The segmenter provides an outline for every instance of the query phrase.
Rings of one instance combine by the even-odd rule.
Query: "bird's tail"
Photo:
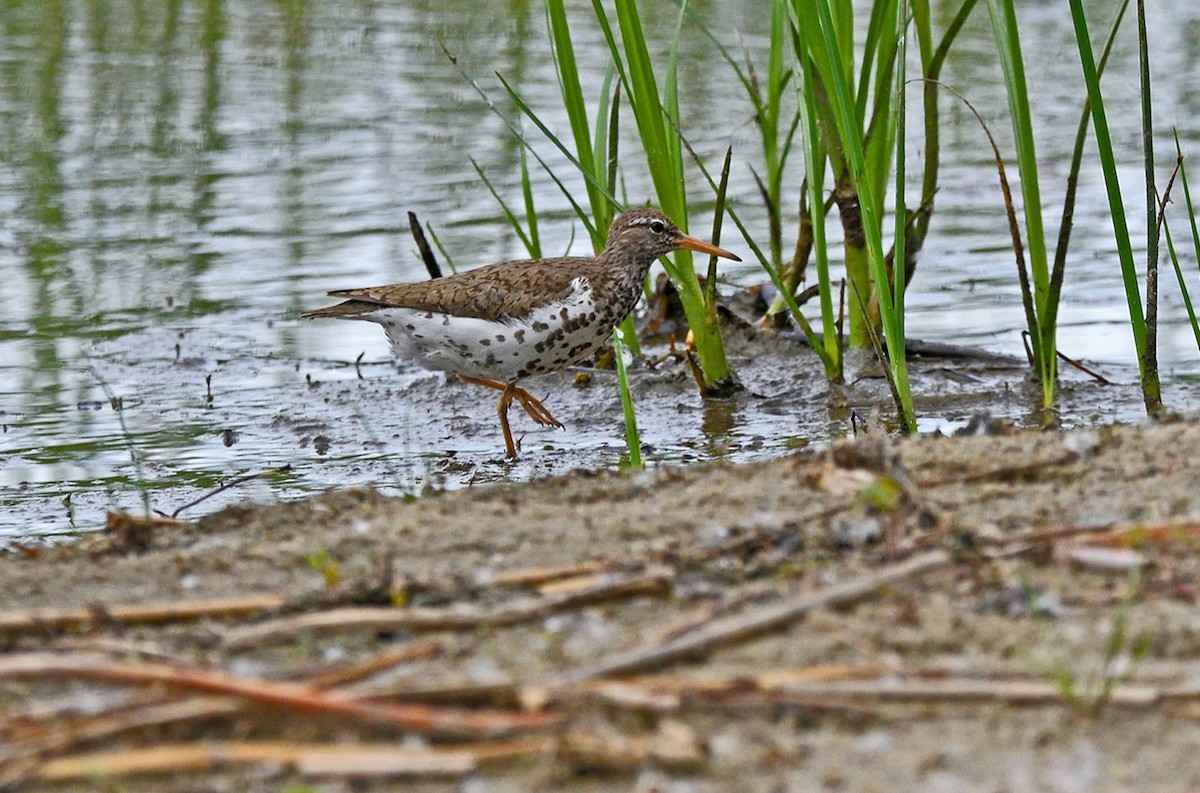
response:
[[[350,319],[360,319],[365,315],[379,309],[380,305],[356,300],[348,300],[341,303],[312,311],[303,313],[300,318],[306,319],[327,318]]]

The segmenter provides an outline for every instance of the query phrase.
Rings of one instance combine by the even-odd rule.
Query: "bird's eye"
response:
[[[658,220],[653,220],[649,225],[650,230],[655,233],[660,234],[665,231],[665,225],[662,221]]]

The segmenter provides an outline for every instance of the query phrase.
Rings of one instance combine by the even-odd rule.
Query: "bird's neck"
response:
[[[647,274],[654,261],[654,257],[638,256],[634,251],[606,250],[598,259],[599,268],[598,277],[593,285],[600,303],[604,305],[608,320],[613,324],[619,323],[633,310],[641,296]]]
[[[601,256],[604,260],[605,270],[610,280],[610,289],[617,294],[632,297],[631,308],[636,301],[655,258],[636,251],[616,250],[605,250]]]

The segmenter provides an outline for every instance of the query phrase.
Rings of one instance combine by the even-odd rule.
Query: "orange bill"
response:
[[[708,242],[689,236],[680,236],[677,241],[677,247],[684,248],[697,252],[704,253],[737,261],[741,261],[740,257],[733,254]]]

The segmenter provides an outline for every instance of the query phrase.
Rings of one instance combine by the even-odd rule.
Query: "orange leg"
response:
[[[506,446],[506,458],[513,459],[517,458],[517,452],[512,435],[507,414],[513,398],[515,385],[509,383],[502,391],[497,407],[499,417]]]
[[[525,389],[515,384],[457,374],[460,380],[464,382],[480,385],[502,391],[497,409],[506,443],[506,456],[514,459],[517,455],[507,417],[508,409],[515,398],[529,416],[538,424],[545,426],[563,427],[540,401]]]

